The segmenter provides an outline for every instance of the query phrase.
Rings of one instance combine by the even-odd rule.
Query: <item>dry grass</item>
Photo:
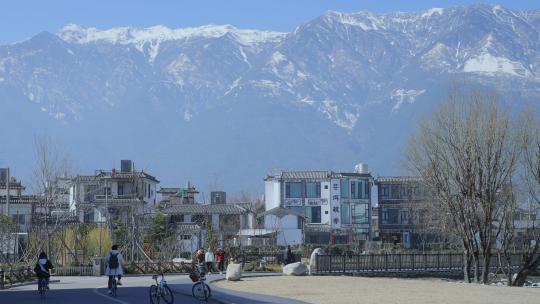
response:
[[[218,287],[241,291],[279,296],[305,301],[311,303],[371,303],[428,304],[437,303],[482,304],[486,303],[497,304],[540,303],[540,290],[532,288],[522,288],[478,285],[444,281],[437,279],[407,279],[375,278],[316,276],[297,277],[289,276],[274,277],[244,278],[238,282],[223,281],[215,283]]]

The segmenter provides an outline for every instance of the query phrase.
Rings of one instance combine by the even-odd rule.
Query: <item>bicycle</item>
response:
[[[41,277],[39,278],[38,279],[38,291],[40,295],[40,298],[43,299],[45,298],[45,296],[47,289],[47,282],[46,278]]]
[[[197,270],[199,273],[198,278],[194,283],[192,287],[192,293],[193,297],[199,300],[203,301],[207,301],[211,296],[211,290],[209,285],[205,283],[206,279],[206,278],[203,266],[199,265],[197,265]]]
[[[115,269],[115,275],[113,276],[111,290],[111,296],[116,297],[117,295],[117,290],[118,286],[117,279],[117,272]]]
[[[168,286],[164,278],[164,274],[160,273],[159,275],[153,275],[151,278],[155,280],[156,284],[151,285],[149,292],[150,296],[150,300],[152,304],[159,304],[162,298],[166,304],[174,304],[174,298],[173,294],[171,290]],[[158,281],[158,277],[161,276],[159,283]]]

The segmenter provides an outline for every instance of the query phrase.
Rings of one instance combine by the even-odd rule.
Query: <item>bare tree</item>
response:
[[[34,229],[37,235],[36,236],[37,245],[35,249],[40,250],[44,249],[54,257],[54,252],[51,252],[51,237],[57,230],[61,228],[65,220],[69,215],[66,211],[66,201],[63,200],[65,194],[63,189],[58,183],[60,178],[68,176],[70,169],[70,161],[67,155],[51,137],[47,136],[36,136],[34,141],[36,162],[32,179],[32,185],[33,191],[41,196],[40,203],[35,209],[35,213],[33,216],[36,220]]]
[[[464,252],[465,267],[464,272],[465,279],[470,281],[469,275],[472,263],[474,267],[473,271],[475,280],[487,283],[493,244],[500,231],[493,228],[512,192],[511,186],[520,148],[516,146],[511,121],[507,113],[497,105],[498,97],[493,93],[472,91],[466,92],[462,89],[456,88],[451,91],[447,101],[427,120],[422,123],[417,134],[410,140],[407,155],[409,163],[433,191],[436,198],[441,204],[440,215],[445,217],[453,232],[460,238]]]
[[[525,240],[523,258],[523,264],[517,272],[516,278],[513,280],[512,285],[517,286],[522,286],[530,273],[537,269],[540,264],[540,229],[538,220],[536,217],[540,208],[540,122],[531,115],[529,110],[529,114],[524,115],[521,135],[522,159],[523,169],[523,180],[528,193],[528,203],[526,207],[529,212],[529,217],[525,223]]]

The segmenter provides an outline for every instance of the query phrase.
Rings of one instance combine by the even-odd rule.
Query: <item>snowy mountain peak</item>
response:
[[[274,42],[279,41],[287,34],[279,32],[245,29],[238,29],[231,25],[207,25],[198,27],[194,27],[171,29],[161,25],[145,28],[118,27],[105,30],[101,30],[93,27],[85,28],[79,25],[73,24],[68,24],[58,31],[57,35],[67,42],[83,44],[100,42],[116,44],[128,44],[143,45],[147,43],[154,44],[158,44],[165,41],[195,38],[214,38],[221,37],[229,33],[234,35],[241,44],[248,45],[252,45],[267,42]]]

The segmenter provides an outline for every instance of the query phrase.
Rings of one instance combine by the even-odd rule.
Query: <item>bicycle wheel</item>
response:
[[[160,300],[160,297],[157,286],[155,285],[151,285],[149,290],[150,300],[151,304],[159,304]]]
[[[200,300],[207,300],[210,296],[211,291],[210,290],[209,286],[203,282],[198,282],[193,285],[192,290],[192,296]]]
[[[166,285],[164,286],[163,287],[161,293],[161,298],[168,304],[173,304],[174,302],[174,297],[172,292],[170,288]]]
[[[46,288],[45,285],[45,280],[43,279],[39,279],[38,282],[38,289],[40,296],[41,299],[44,299],[45,297]]]
[[[117,296],[117,282],[115,278],[112,283],[112,296],[115,297]]]

